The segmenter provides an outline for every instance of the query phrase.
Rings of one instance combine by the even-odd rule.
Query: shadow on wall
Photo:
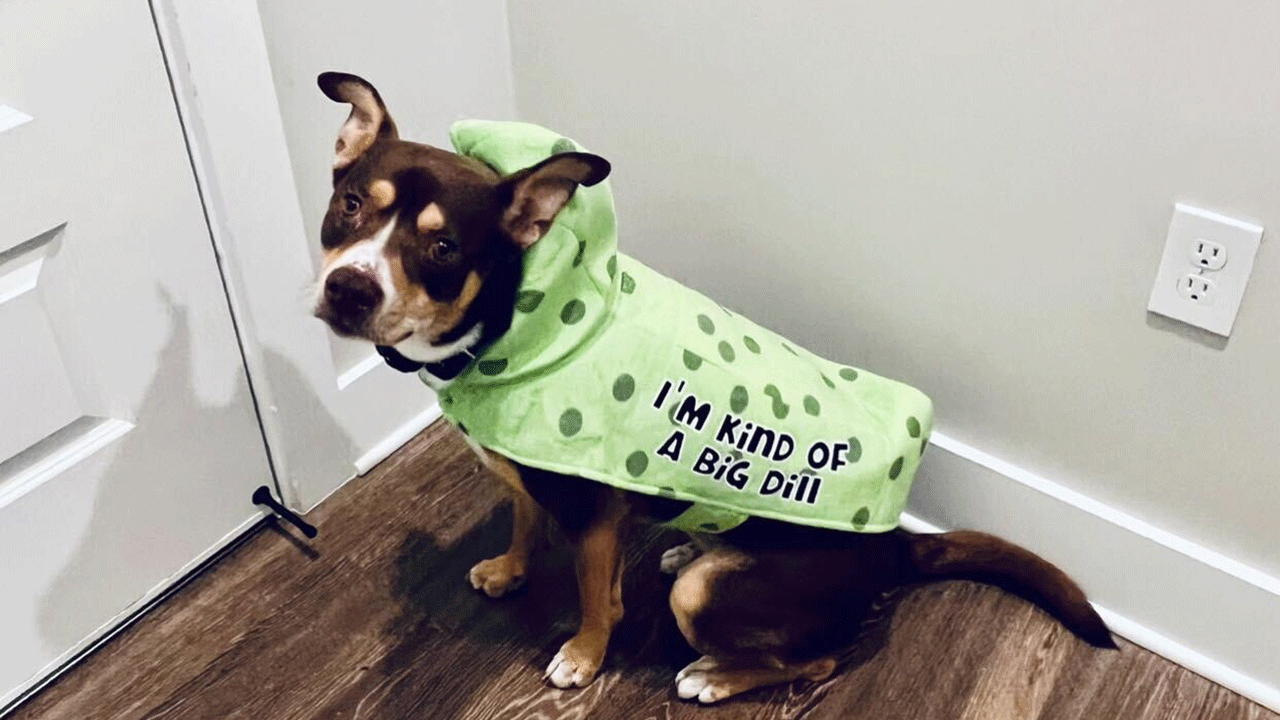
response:
[[[1151,328],[1178,335],[1209,348],[1220,351],[1225,350],[1230,339],[1202,329],[1149,311],[1146,315],[1146,325]]]
[[[307,423],[283,423],[279,426],[283,448],[308,448],[308,452],[289,452],[287,477],[280,478],[280,482],[304,483],[307,478],[321,478],[320,486],[332,485],[329,480],[335,466],[349,467],[352,476],[356,469],[349,462],[360,454],[354,439],[339,425],[321,398],[306,380],[301,369],[282,354],[263,347],[264,376],[272,379],[274,398],[287,400],[291,407],[303,410],[297,417],[307,417]],[[293,487],[294,497],[302,497],[297,487]],[[319,322],[307,314],[303,321]]]
[[[73,554],[39,602],[38,629],[46,647],[59,653],[81,641],[103,622],[139,601],[137,587],[126,587],[115,581],[109,569],[121,559],[136,563],[132,569],[150,574],[147,590],[164,583],[196,556],[223,540],[226,535],[259,513],[249,496],[257,485],[270,484],[263,441],[243,373],[235,394],[223,405],[200,405],[195,401],[190,363],[193,343],[187,309],[177,306],[162,288],[159,293],[172,321],[169,339],[158,355],[158,368],[137,410],[135,427],[103,452],[115,452],[113,460],[99,478],[90,521]],[[353,444],[316,398],[310,405],[315,442],[330,443],[348,453]],[[287,398],[314,398],[298,370],[280,355],[268,353],[273,378],[289,378],[294,386],[281,389]],[[226,493],[213,493],[216,503],[208,503],[209,492],[191,492],[210,484],[224,484]],[[243,477],[245,467],[261,468],[261,476]],[[186,517],[168,517],[165,508],[181,508]],[[172,537],[174,527],[184,528],[180,537]],[[245,452],[261,456],[262,460],[244,458]],[[174,419],[182,419],[184,425],[176,428]],[[84,618],[95,618],[88,626]]]

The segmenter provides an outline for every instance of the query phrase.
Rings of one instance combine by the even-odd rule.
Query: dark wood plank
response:
[[[629,542],[624,596],[628,614],[616,631],[605,670],[592,686],[576,692],[545,687],[540,677],[553,652],[575,627],[577,612],[571,559],[562,547],[537,556],[526,587],[510,598],[492,601],[472,591],[463,578],[472,563],[500,552],[508,539],[510,514],[496,482],[452,431],[438,423],[361,480],[350,483],[311,515],[323,532],[309,548],[277,528],[267,527],[13,714],[15,720],[337,719],[502,718],[682,719],[919,718],[1094,720],[1098,718],[1280,720],[1278,716],[1130,644],[1117,653],[1089,649],[1034,607],[998,591],[966,582],[941,583],[902,593],[868,629],[845,670],[828,681],[760,690],[706,709],[677,700],[671,682],[675,672],[695,656],[679,635],[665,603],[671,580],[655,572],[661,551],[680,540],[674,533],[641,532]]]

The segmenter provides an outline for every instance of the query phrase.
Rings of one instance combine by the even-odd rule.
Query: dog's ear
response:
[[[347,168],[379,138],[394,139],[398,137],[397,130],[377,90],[365,80],[355,75],[337,72],[325,72],[318,76],[317,83],[326,96],[337,102],[349,103],[352,107],[350,115],[341,128],[335,146],[335,156],[333,164],[335,172]]]
[[[514,173],[501,181],[497,189],[499,205],[503,208],[499,227],[522,249],[528,249],[545,234],[558,213],[569,200],[579,185],[592,186],[604,180],[612,167],[604,158],[588,153],[570,152],[558,154],[531,167]]]

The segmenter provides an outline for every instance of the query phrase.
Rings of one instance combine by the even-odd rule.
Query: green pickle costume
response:
[[[578,189],[545,236],[527,252],[512,326],[440,393],[444,415],[477,442],[530,467],[588,478],[628,490],[696,503],[670,524],[685,530],[720,533],[754,516],[837,530],[881,533],[897,526],[932,425],[932,404],[923,393],[907,385],[822,359],[617,251],[615,209],[607,181]],[[556,153],[577,150],[575,143],[543,128],[521,123],[462,121],[450,131],[457,152],[479,159],[504,175],[528,167]]]

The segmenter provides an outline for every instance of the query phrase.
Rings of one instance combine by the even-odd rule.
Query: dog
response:
[[[417,372],[449,402],[451,382],[474,364],[481,349],[503,339],[526,296],[521,293],[525,256],[549,233],[576,192],[600,183],[612,170],[607,160],[570,144],[536,164],[503,173],[471,156],[401,139],[379,92],[363,78],[343,73],[323,73],[317,83],[328,98],[351,107],[335,145],[332,195],[321,229],[323,256],[314,311],[337,335],[371,341],[394,368]],[[678,574],[668,598],[680,632],[702,656],[679,672],[675,680],[678,697],[710,704],[754,688],[798,679],[821,680],[833,674],[856,641],[862,621],[884,595],[906,584],[961,577],[997,585],[1035,602],[1082,639],[1099,648],[1116,648],[1112,634],[1068,575],[1031,552],[991,535],[968,531],[920,535],[897,529],[867,533],[817,527],[763,517],[744,517],[719,533],[690,532],[691,541],[663,554],[661,570]],[[549,516],[573,548],[582,619],[578,631],[554,654],[545,678],[559,689],[589,685],[600,669],[613,628],[623,616],[620,551],[626,532],[637,523],[665,523],[690,512],[689,502],[533,466],[469,437],[482,460],[509,488],[513,504],[512,541],[506,553],[477,563],[468,574],[472,587],[497,599],[523,584],[538,530]],[[774,412],[783,418],[789,406],[774,395]],[[908,422],[911,439],[920,436],[920,421]],[[564,323],[581,316],[566,303]]]

